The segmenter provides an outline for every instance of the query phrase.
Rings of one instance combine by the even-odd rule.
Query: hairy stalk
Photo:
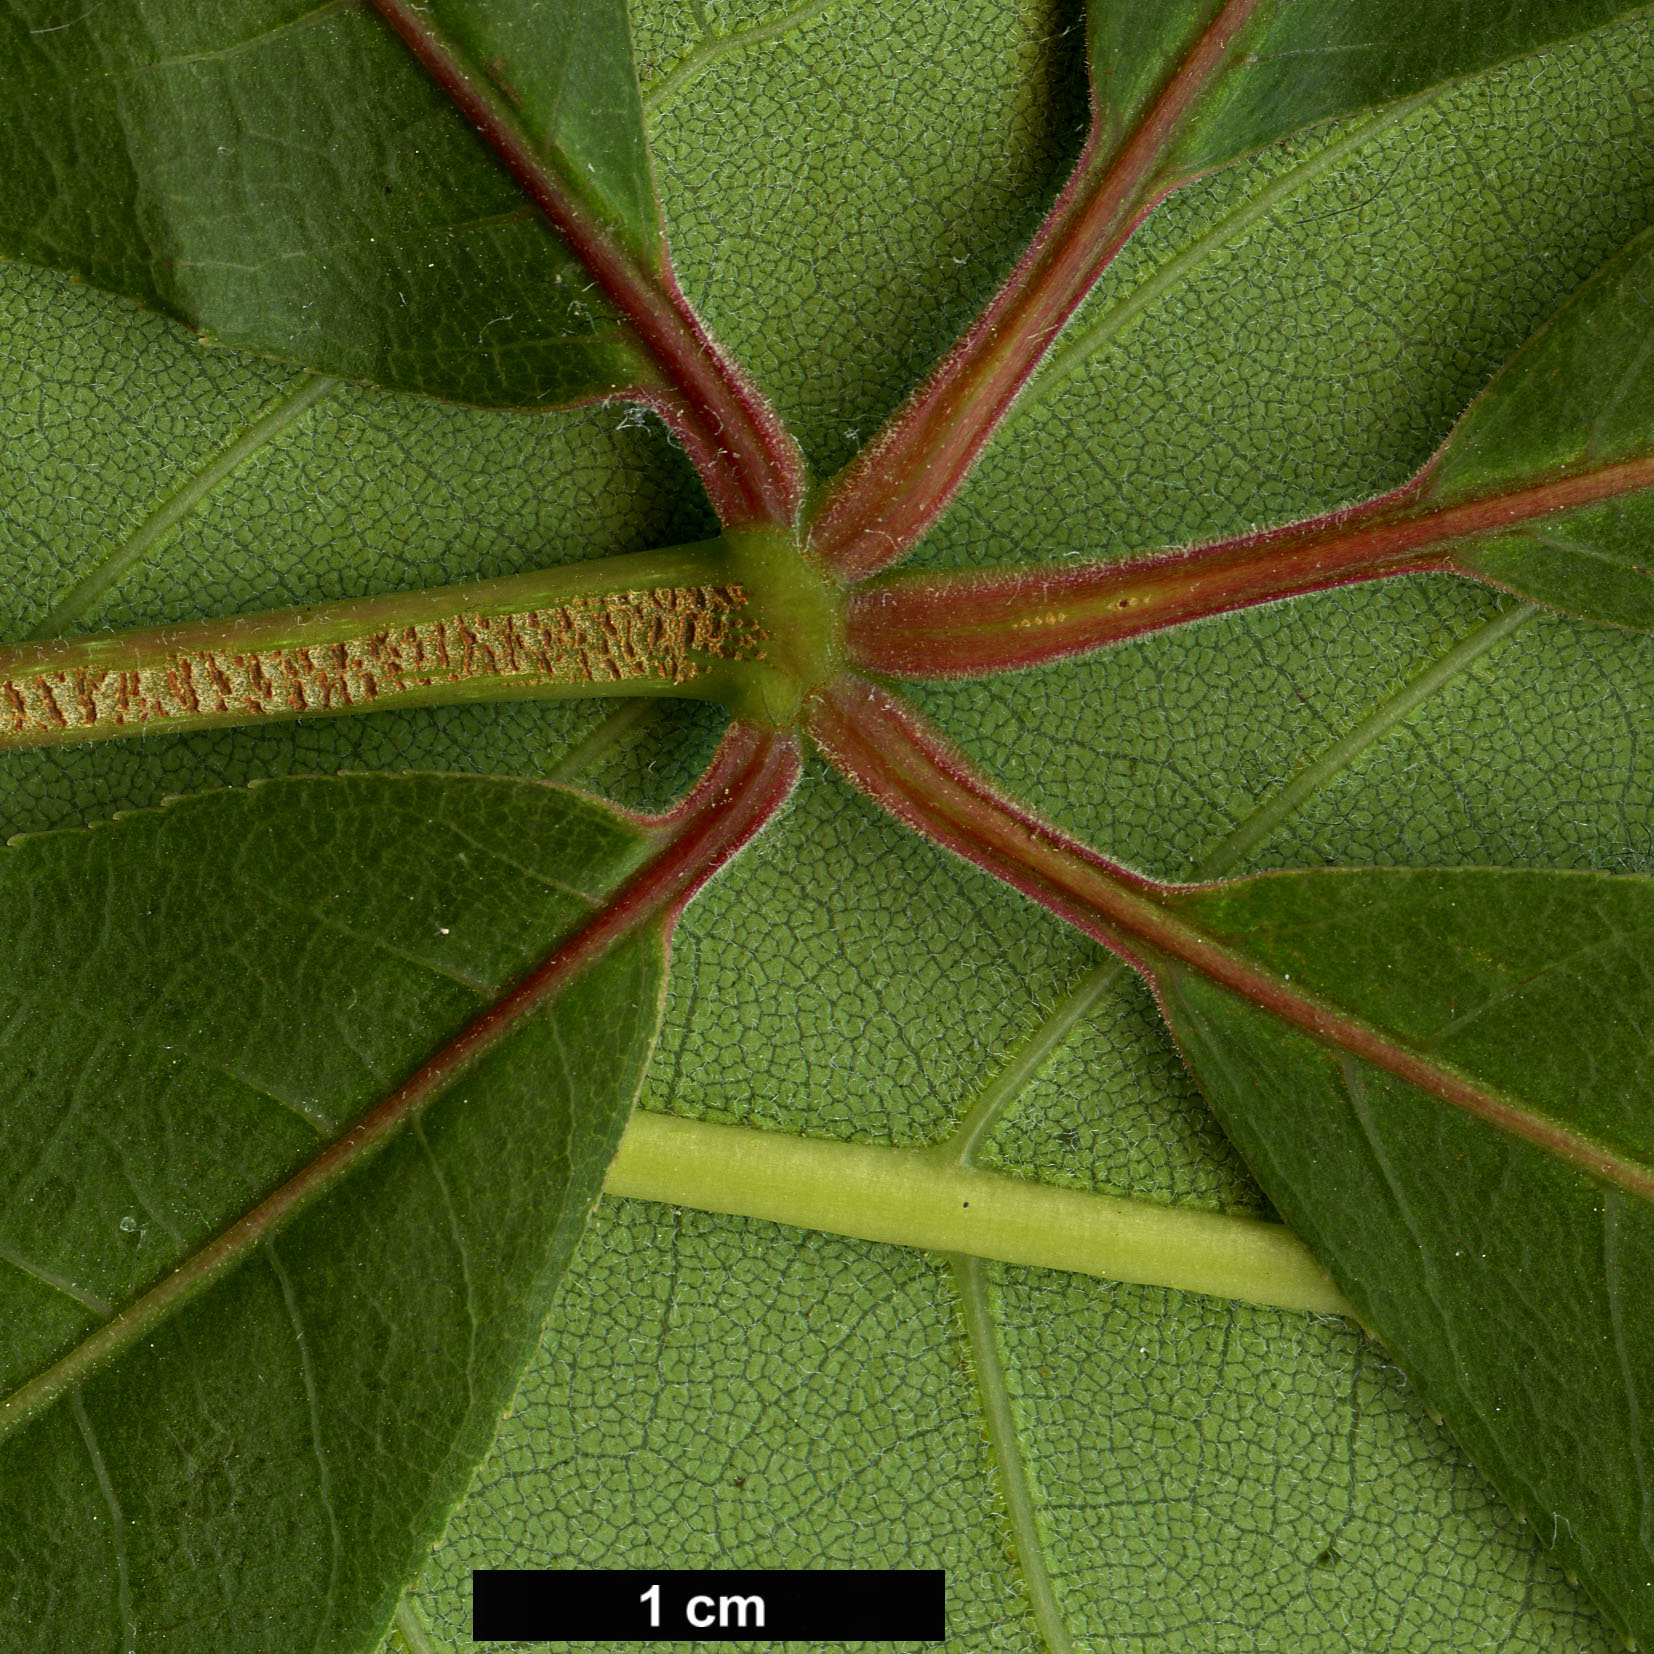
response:
[[[1108,564],[1064,564],[890,576],[851,593],[847,610],[847,653],[853,665],[888,676],[939,679],[977,676],[1038,666],[1203,618],[1334,587],[1417,572],[1472,573],[1457,558],[1463,543],[1654,487],[1654,456],[1641,456],[1446,505],[1429,501],[1429,470],[1398,491],[1352,508],[1267,531],[1147,558]]]
[[[1057,336],[1143,218],[1180,180],[1164,178],[1161,169],[1168,148],[1217,75],[1260,0],[1228,0],[1210,26],[1191,46],[1130,138],[1114,150],[1101,108],[1095,111],[1092,132],[1074,172],[1023,258],[971,329],[870,446],[832,482],[811,527],[811,548],[827,569],[847,580],[862,580],[902,558],[940,516]]]
[[[1156,986],[1178,970],[1189,969],[1335,1050],[1371,1064],[1588,1174],[1643,1199],[1654,1199],[1654,1168],[1497,1093],[1456,1069],[1247,959],[1188,920],[1177,908],[1178,888],[1148,880],[1082,845],[1001,795],[913,708],[867,680],[844,674],[812,698],[808,730],[833,764],[867,795],[913,828],[1032,898],[1118,954]]]
[[[477,69],[414,0],[372,0],[378,12],[489,145],[510,175],[586,266],[609,301],[630,326],[663,377],[659,384],[638,386],[635,393],[655,407],[681,437],[725,526],[795,521],[803,495],[803,467],[795,444],[769,403],[711,337],[676,284],[662,231],[651,261],[640,260],[584,204],[488,77]]]
[[[669,695],[722,701],[739,710],[776,701],[778,673],[766,662],[769,631],[753,610],[739,552],[722,540],[457,586],[178,626],[0,648],[0,750],[302,717],[494,699]]]
[[[799,755],[795,739],[751,724],[733,723],[707,773],[680,807],[650,824],[659,841],[655,854],[603,909],[399,1086],[280,1187],[47,1369],[0,1401],[0,1440],[8,1436],[211,1287],[377,1154],[458,1078],[585,968],[629,935],[651,924],[671,925],[686,902],[760,830],[789,795],[798,775]]]

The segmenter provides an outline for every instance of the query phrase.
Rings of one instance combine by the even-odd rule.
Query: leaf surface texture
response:
[[[433,1537],[493,1428],[605,1171],[653,1043],[665,969],[658,933],[623,944],[488,1051],[386,1143],[287,1219],[250,1236],[192,1298],[152,1311],[145,1295],[294,1175],[580,922],[640,858],[640,836],[592,802],[530,781],[367,777],[279,782],[187,800],[104,827],[20,839],[0,860],[7,891],[4,1209],[0,1221],[1,1356],[7,1393],[65,1376],[25,1414],[9,1417],[3,1443],[5,1576],[13,1583],[12,1648],[199,1648],[235,1627],[241,1648],[374,1648],[412,1563]],[[94,1366],[78,1367],[83,1347],[122,1309],[134,1317],[131,1333]]]
[[[477,138],[367,6],[294,0],[242,0],[204,10],[163,1],[106,7],[67,22],[47,0],[20,0],[0,13],[8,96],[29,114],[8,127],[0,162],[10,182],[0,209],[0,246],[11,256],[70,270],[191,324],[226,345],[385,385],[480,405],[541,407],[632,385],[643,364],[571,250],[526,203]],[[443,11],[491,60],[545,94],[523,113],[561,171],[587,185],[592,207],[631,240],[647,242],[654,211],[624,8],[610,0],[568,0],[551,28],[528,21],[533,10],[454,4]],[[567,32],[579,40],[578,75],[550,43]]]
[[[1425,463],[1498,367],[1651,217],[1647,26],[1563,7],[1586,38],[1465,83],[1351,146],[1360,120],[1303,131],[1306,120],[1369,108],[1371,85],[1265,130],[1240,98],[1213,117],[1213,160],[1294,134],[1174,196],[1115,265],[1064,346],[1289,173],[1292,187],[1030,396],[915,561],[933,566],[1120,555],[1320,512],[1398,486]],[[417,1592],[439,1634],[462,1645],[472,1564],[938,1563],[968,1583],[957,1611],[972,1648],[1038,1648],[1004,1530],[946,1271],[915,1255],[733,1220],[606,1202],[504,1431]],[[1145,1649],[1455,1649],[1473,1636],[1535,1651],[1608,1649],[1601,1618],[1477,1474],[1380,1351],[1346,1325],[999,1267],[989,1271],[1012,1410],[1059,1606],[1078,1648],[1105,1648],[1125,1625]],[[787,414],[822,474],[864,442],[1010,266],[1078,145],[1086,79],[1075,12],[1048,7],[865,6],[644,9],[634,23],[665,217],[685,289]],[[1090,945],[899,831],[820,772],[785,819],[685,920],[649,1107],[878,1142],[934,1142],[1098,962]],[[86,624],[133,624],[479,575],[692,538],[708,530],[679,454],[614,408],[487,416],[346,386],[307,412],[113,588]],[[1490,616],[1501,599],[1459,581],[1414,579],[1258,611],[1046,671],[916,693],[972,755],[1052,817],[1149,871],[1183,878],[1233,825]],[[1648,655],[1642,638],[1542,616],[1341,767],[1252,852],[1251,867],[1479,862],[1628,870],[1644,862],[1650,824]],[[196,350],[158,319],[16,267],[4,276],[19,510],[6,555],[32,625],[170,489],[293,386],[285,369]],[[992,1139],[989,1161],[1052,1180],[1254,1213],[1268,1202],[1212,1123],[1142,991],[1123,978],[1050,1055]],[[544,774],[597,723],[596,710],[548,706],[409,714],[4,760],[15,827],[55,826],[254,775],[358,765]],[[476,392],[475,326],[556,287],[555,243],[531,223],[480,293],[443,395],[517,403],[565,383],[527,343]],[[712,730],[687,710],[633,733],[588,775],[630,802],[660,804],[693,775]],[[410,96],[460,149],[472,141],[409,77]],[[408,386],[413,380],[279,348],[274,353]],[[45,393],[64,413],[48,444],[38,434]],[[398,325],[376,275],[374,325]]]

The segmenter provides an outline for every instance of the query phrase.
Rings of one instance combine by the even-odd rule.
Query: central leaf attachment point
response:
[[[747,617],[765,640],[760,664],[743,664],[727,702],[736,715],[784,728],[799,723],[805,699],[837,672],[844,662],[845,598],[843,588],[804,557],[797,537],[787,529],[767,526],[726,532],[722,539],[728,584],[745,592]]]

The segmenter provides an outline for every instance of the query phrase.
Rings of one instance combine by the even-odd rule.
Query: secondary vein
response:
[[[111,587],[149,554],[156,544],[198,506],[212,490],[256,452],[294,424],[306,411],[331,393],[341,381],[325,375],[308,375],[296,390],[284,398],[222,450],[146,518],[133,533],[68,590],[26,636],[25,641],[42,641],[60,637],[90,610]]]
[[[1000,427],[1001,434],[1046,400],[1165,293],[1211,257],[1272,212],[1283,200],[1391,127],[1441,95],[1438,88],[1384,110],[1279,176],[1168,260],[1043,365]]]
[[[1204,857],[1192,877],[1205,880],[1220,877],[1242,863],[1320,788],[1349,766],[1352,761],[1480,659],[1526,625],[1541,611],[1534,605],[1519,602],[1472,629],[1449,652],[1433,663],[1286,783],[1271,799],[1251,812]]]
[[[628,735],[652,722],[661,714],[662,703],[654,698],[629,701],[596,724],[585,737],[561,756],[546,773],[546,779],[557,784],[570,784],[622,742]]]
[[[808,0],[796,10],[754,25],[722,34],[708,33],[668,71],[643,91],[643,106],[646,114],[651,114],[699,77],[721,58],[749,46],[764,43],[784,36],[845,1],[841,0]]]
[[[127,1521],[100,1445],[81,1396],[78,1392],[71,1399],[71,1409],[94,1473],[111,1525],[112,1547],[117,1576],[117,1599],[122,1624],[123,1644],[126,1649],[135,1650],[137,1646],[137,1629],[131,1594],[130,1569],[125,1530]]]
[[[1110,957],[1092,968],[1069,994],[1063,998],[1009,1061],[982,1087],[968,1111],[949,1137],[936,1146],[935,1153],[964,1166],[974,1165],[975,1157],[1012,1104],[1075,1027],[1089,1015],[1125,967]]]
[[[0,1264],[8,1265],[71,1299],[100,1318],[105,1320],[114,1314],[114,1306],[100,1296],[60,1273],[34,1261],[4,1243],[0,1243]]]
[[[1011,1533],[1035,1621],[1050,1654],[1073,1654],[1073,1644],[1059,1606],[1045,1558],[1031,1482],[1020,1449],[1017,1421],[1011,1405],[983,1261],[953,1254],[947,1258],[958,1297],[983,1408],[985,1430],[994,1457]]]

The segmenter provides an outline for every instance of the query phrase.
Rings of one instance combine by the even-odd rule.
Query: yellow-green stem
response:
[[[592,696],[683,696],[721,701],[738,715],[784,727],[796,721],[801,697],[836,660],[841,627],[835,595],[799,557],[790,534],[745,532],[698,545],[583,563],[496,580],[131,632],[20,644],[0,650],[0,750],[291,718],[475,701]]]
[[[1347,1315],[1349,1307],[1299,1241],[1277,1223],[1072,1190],[947,1163],[930,1152],[796,1137],[639,1111],[634,1115],[606,1181],[607,1193],[757,1218],[853,1237],[1178,1289],[1297,1310]]]

